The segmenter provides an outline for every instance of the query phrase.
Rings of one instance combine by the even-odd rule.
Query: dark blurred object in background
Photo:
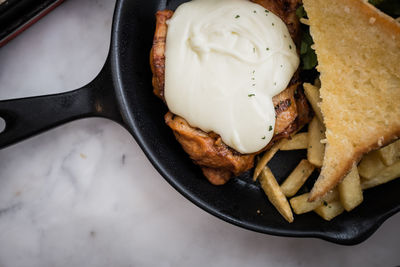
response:
[[[65,0],[0,0],[0,47],[8,42],[48,13],[64,1]]]

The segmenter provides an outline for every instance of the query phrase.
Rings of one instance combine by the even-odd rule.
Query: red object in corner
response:
[[[0,32],[0,47],[4,45],[21,33],[61,4],[65,0],[59,0],[47,1],[47,3],[43,3],[43,1],[38,1],[32,4],[32,1],[16,0],[19,2],[15,4],[13,0],[9,0],[0,4],[0,12],[3,11],[0,15],[0,23],[5,27],[1,27]],[[11,2],[10,4],[7,2]],[[6,6],[9,5],[10,7]]]

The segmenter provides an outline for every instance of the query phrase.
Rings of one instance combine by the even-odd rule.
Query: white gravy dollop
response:
[[[296,52],[296,48],[285,24],[281,19],[261,6],[246,0],[195,0],[181,5],[168,22],[168,27],[165,56],[165,100],[171,112],[182,117],[193,127],[197,127],[206,132],[212,131],[220,135],[224,143],[243,154],[257,152],[266,146],[273,137],[275,122],[275,113],[272,98],[287,87],[299,64],[299,58]]]

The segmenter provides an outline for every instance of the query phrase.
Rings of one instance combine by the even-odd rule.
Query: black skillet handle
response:
[[[108,118],[122,124],[122,118],[119,111],[115,95],[110,68],[110,62],[107,60],[100,74],[89,84],[79,89],[65,93],[25,98],[0,101],[0,117],[4,119],[6,125],[4,130],[0,134],[0,148],[10,145],[49,129],[74,120],[87,117],[101,117]]]

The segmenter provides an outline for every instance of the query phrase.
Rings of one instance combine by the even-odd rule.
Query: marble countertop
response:
[[[180,195],[157,173],[128,132],[115,123],[104,119],[93,118],[75,121],[0,151],[0,266],[231,266],[395,266],[400,264],[400,214],[393,216],[367,241],[359,245],[351,247],[340,246],[316,239],[300,239],[269,236],[242,229],[219,220],[195,206]],[[114,0],[69,0],[0,50],[0,99],[7,99],[62,92],[77,88],[91,81],[99,72],[108,51]]]

